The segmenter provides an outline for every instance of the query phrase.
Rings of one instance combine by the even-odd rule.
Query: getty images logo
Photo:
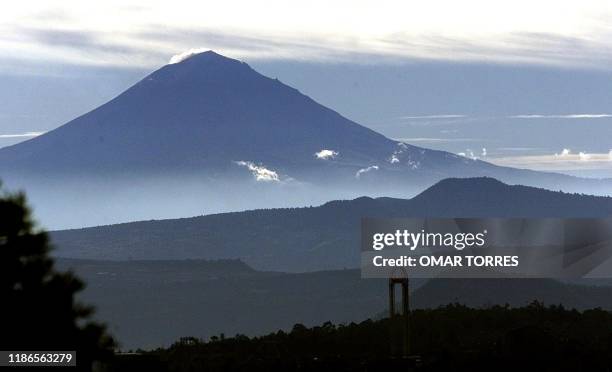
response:
[[[419,232],[411,232],[407,230],[398,230],[393,233],[376,233],[372,235],[373,239],[372,248],[378,251],[388,247],[393,247],[397,248],[404,247],[414,250],[420,247],[451,247],[457,250],[462,250],[467,247],[481,247],[485,245],[485,238],[488,232],[487,230],[477,233],[430,233],[423,230]]]

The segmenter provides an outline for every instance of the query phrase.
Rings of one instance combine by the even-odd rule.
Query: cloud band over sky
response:
[[[24,133],[20,133],[4,134],[0,134],[0,139],[5,139],[24,138],[30,138],[38,136],[43,134],[46,132],[26,132]]]
[[[239,1],[214,2],[178,1],[108,1],[95,3],[70,0],[59,2],[29,1],[4,3],[0,19],[0,51],[6,61],[49,61],[80,64],[139,67],[150,67],[167,61],[170,56],[192,48],[214,49],[237,58],[257,59],[337,60],[360,61],[354,56],[362,56],[364,62],[372,62],[372,55],[379,60],[415,58],[603,67],[612,60],[612,51],[608,42],[612,35],[605,18],[612,14],[612,3],[600,1],[487,1],[483,0],[410,2],[400,1],[269,1],[261,2]]]
[[[612,170],[612,150],[607,153],[587,153],[583,152],[573,153],[568,149],[564,149],[561,153],[550,155],[519,156],[488,159],[487,160],[499,165],[537,170],[559,171],[576,170],[594,170],[605,169]]]

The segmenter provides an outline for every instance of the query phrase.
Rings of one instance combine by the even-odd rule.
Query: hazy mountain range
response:
[[[368,198],[330,202],[317,207],[257,210],[160,221],[145,221],[83,229],[51,232],[51,237],[60,268],[71,268],[89,284],[80,299],[96,305],[98,318],[106,321],[125,349],[139,347],[148,348],[170,343],[183,336],[209,337],[223,333],[227,336],[237,333],[255,335],[291,327],[295,323],[314,325],[327,321],[340,322],[360,321],[369,317],[384,316],[387,300],[386,280],[361,279],[358,269],[345,269],[359,265],[359,223],[362,216],[401,217],[420,216],[441,217],[605,217],[612,215],[612,198],[556,192],[525,186],[511,186],[490,178],[443,180],[412,199]],[[411,280],[413,308],[432,307],[455,302],[477,307],[494,304],[524,305],[534,300],[584,309],[595,307],[612,308],[610,282],[582,282],[578,285],[548,280],[436,280]]]
[[[351,322],[384,315],[387,304],[387,281],[378,279],[361,279],[359,269],[344,269],[359,265],[359,225],[361,216],[399,217],[420,216],[458,217],[606,217],[612,215],[612,198],[563,193],[523,186],[510,186],[490,178],[444,180],[411,199],[369,198],[329,202],[318,207],[258,210],[161,221],[146,221],[74,230],[51,232],[56,256],[70,257],[57,259],[60,268],[71,268],[89,284],[80,298],[97,306],[97,317],[108,323],[124,349],[167,345],[183,336],[209,337],[223,333],[228,336],[238,333],[254,335],[290,328],[296,323],[314,325],[326,322]],[[607,281],[577,281],[577,285],[553,280],[467,279],[412,279],[411,308],[430,308],[456,302],[478,307],[496,304],[525,305],[534,300],[581,309],[597,307],[612,309],[612,288]]]
[[[264,77],[244,63],[210,52],[204,52],[157,70],[109,102],[48,133],[18,144],[0,149],[0,174],[10,187],[23,187],[30,193],[39,216],[45,224],[55,227],[92,225],[147,218],[174,217],[231,210],[316,204],[329,200],[355,197],[359,195],[409,197],[441,179],[448,177],[491,176],[506,182],[597,194],[608,194],[612,189],[610,180],[588,180],[563,175],[506,168],[446,152],[430,150],[395,141],[351,121],[277,80]]]
[[[256,269],[295,272],[359,267],[360,218],[366,217],[612,217],[612,198],[563,193],[523,186],[509,186],[489,177],[468,179],[448,179],[438,183],[412,199],[379,198],[375,199],[364,197],[352,200],[329,202],[317,207],[268,209],[210,215],[190,218],[137,222],[72,230],[57,231],[50,233],[58,256],[85,259],[127,260],[240,259]]]
[[[345,269],[359,265],[359,225],[361,216],[400,217],[420,216],[457,217],[605,217],[612,215],[612,198],[563,193],[523,186],[510,186],[490,178],[444,180],[411,199],[371,198],[329,202],[318,207],[258,210],[170,220],[138,222],[100,227],[51,232],[56,256],[71,257],[58,259],[59,267],[72,269],[89,284],[80,298],[96,305],[98,317],[108,323],[124,348],[153,347],[170,343],[183,336],[209,337],[223,333],[227,336],[237,333],[256,335],[292,327],[296,323],[313,325],[325,322],[351,322],[384,315],[387,304],[387,281],[378,279],[361,279],[359,269]],[[582,309],[597,307],[612,309],[612,288],[607,281],[577,281],[577,285],[553,280],[467,279],[412,279],[411,308],[430,308],[456,302],[478,307],[496,304],[525,305],[535,300]]]

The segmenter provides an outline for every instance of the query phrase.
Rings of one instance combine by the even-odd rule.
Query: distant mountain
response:
[[[261,75],[242,62],[224,57],[211,51],[199,54],[179,63],[167,65],[154,72],[109,102],[40,137],[0,150],[0,169],[38,171],[48,173],[63,172],[150,172],[186,170],[191,171],[237,169],[236,161],[264,162],[266,165],[289,172],[293,167],[321,165],[314,154],[324,149],[332,149],[337,152],[340,163],[348,165],[354,162],[366,164],[389,157],[398,144],[373,131],[352,122],[279,81]]]
[[[80,226],[155,217],[183,216],[205,211],[212,212],[276,206],[301,205],[360,195],[409,197],[443,178],[489,176],[511,183],[599,194],[612,192],[612,182],[507,168],[441,151],[430,150],[391,140],[346,118],[277,80],[262,76],[245,63],[208,51],[160,68],[112,100],[58,128],[38,137],[0,150],[0,175],[10,187],[23,187],[29,192],[43,221],[56,226]],[[236,195],[251,196],[236,200]]]
[[[344,201],[335,201],[316,207],[257,210],[160,221],[145,221],[73,230],[51,232],[52,241],[57,248],[55,254],[62,257],[117,260],[134,259],[240,259],[259,270],[304,271],[359,267],[359,227],[361,217],[612,217],[612,198],[563,193],[523,186],[511,186],[490,178],[443,180],[412,199],[372,198],[365,197]]]
[[[58,173],[95,174],[135,172],[145,173],[172,172],[213,172],[239,169],[238,160],[260,164],[286,177],[305,177],[310,172],[329,175],[329,167],[352,180],[358,170],[370,166],[378,166],[379,170],[455,174],[472,170],[477,173],[497,171],[499,167],[444,152],[428,150],[394,141],[347,119],[279,81],[259,74],[245,63],[209,51],[194,56],[178,63],[166,65],[146,77],[111,101],[46,134],[13,146],[0,149],[0,174],[8,172],[40,172],[53,175]]]
[[[359,270],[324,271],[299,274],[256,271],[236,260],[214,261],[189,260],[183,261],[100,261],[59,259],[56,264],[62,269],[71,269],[88,284],[80,299],[96,306],[96,317],[109,324],[110,330],[118,338],[122,348],[151,348],[172,343],[184,336],[207,337],[218,336],[223,332],[227,338],[236,334],[259,335],[281,329],[288,330],[296,323],[312,326],[329,321],[336,323],[358,321],[386,315],[387,301],[387,281],[378,279],[361,279]],[[498,304],[522,306],[538,300],[547,304],[563,304],[568,307],[582,309],[597,307],[612,309],[612,288],[562,284],[552,280],[454,280],[411,281],[411,308],[433,308],[450,303],[461,303],[476,307]]]

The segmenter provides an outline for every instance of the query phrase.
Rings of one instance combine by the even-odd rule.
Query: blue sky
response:
[[[432,1],[426,2],[366,1],[303,2],[281,1],[175,2],[110,1],[94,5],[79,1],[48,2],[22,1],[4,7],[0,15],[0,100],[4,105],[0,117],[0,146],[9,145],[54,128],[112,98],[151,71],[168,62],[173,55],[192,48],[211,49],[246,62],[267,76],[275,77],[350,118],[394,138],[430,148],[438,148],[507,165],[560,171],[590,176],[612,176],[612,74],[611,33],[612,7],[604,1]]]

